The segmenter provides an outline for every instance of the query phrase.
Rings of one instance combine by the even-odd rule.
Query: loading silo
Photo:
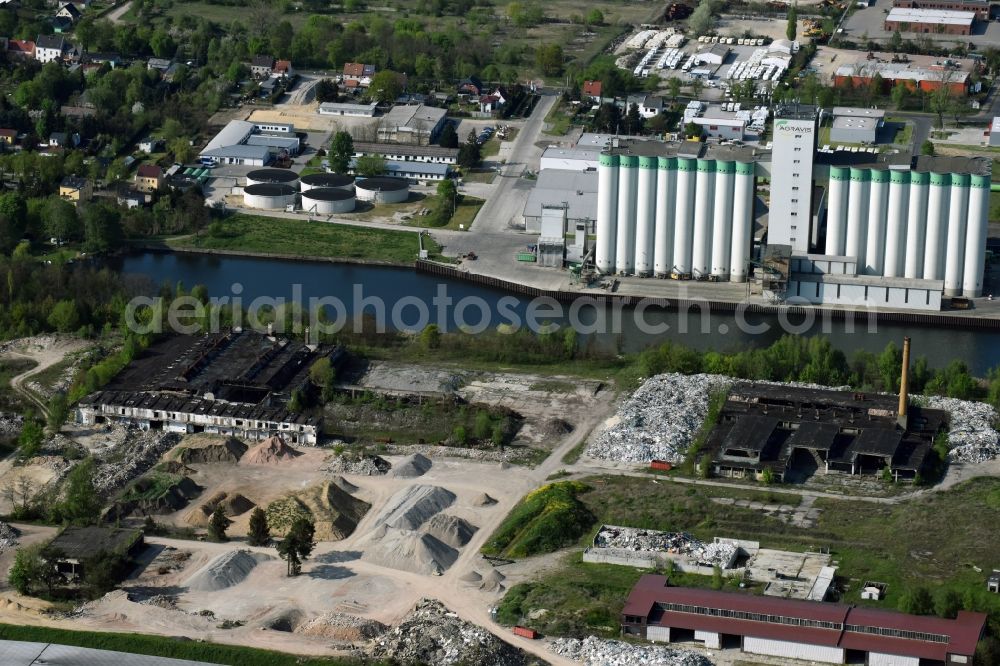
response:
[[[946,296],[957,296],[961,294],[963,277],[965,248],[966,244],[967,218],[970,188],[970,174],[952,174],[948,219],[945,231],[945,239],[944,292]]]
[[[716,167],[716,172],[711,249],[711,274],[719,279],[728,279],[731,271],[730,261],[733,230],[732,226],[733,214],[736,164],[732,161],[718,161]]]
[[[858,272],[870,275],[884,275],[886,240],[886,230],[888,210],[888,197],[890,185],[890,174],[888,170],[880,169],[874,169],[871,174],[867,231],[864,256],[864,269],[859,265]]]
[[[602,153],[599,158],[598,203],[596,231],[595,263],[598,271],[604,274],[613,274],[615,270],[615,244],[617,231],[617,211],[619,168],[619,156]]]
[[[701,277],[709,275],[711,270],[711,237],[713,226],[712,220],[714,205],[715,160],[707,159],[697,159],[694,224],[692,248],[692,277]]]
[[[859,274],[864,274],[865,258],[865,244],[867,236],[867,220],[869,213],[869,183],[871,176],[871,170],[862,168],[851,168],[848,196],[848,213],[845,248],[845,255],[857,258],[857,270]]]
[[[634,270],[634,248],[635,244],[638,171],[639,157],[632,155],[622,155],[619,160],[618,196],[615,272],[621,274],[632,274]]]
[[[921,279],[923,272],[923,264],[926,242],[927,212],[930,174],[925,172],[910,172],[910,183],[906,238],[906,246],[904,272],[904,277],[911,279]]]
[[[748,264],[751,252],[754,199],[755,164],[751,162],[737,162],[735,166],[736,170],[734,193],[732,225],[732,237],[730,257],[730,282],[744,282],[747,278]]]
[[[948,218],[951,177],[950,173],[941,173],[931,172],[926,217],[927,222],[925,238],[924,259],[922,278],[932,280],[940,280],[944,278],[944,236]]]
[[[694,221],[694,205],[696,160],[692,158],[678,158],[677,192],[677,214],[675,220],[674,249],[673,271],[683,275],[690,275],[692,263],[692,240]]]
[[[655,275],[659,277],[669,277],[673,264],[674,219],[676,212],[677,174],[677,157],[659,157],[658,162],[654,246],[654,265]]]
[[[962,295],[970,298],[981,296],[983,287],[991,180],[989,175],[973,174],[970,183],[968,214],[968,224],[964,257],[963,284]]]
[[[827,219],[825,249],[825,254],[840,256],[845,254],[849,180],[850,180],[850,169],[845,167],[831,167],[828,192]]]
[[[653,274],[654,251],[653,245],[655,226],[657,183],[658,157],[640,156],[638,172],[638,198],[636,212],[636,223],[634,269],[636,275],[645,277]]]
[[[901,277],[903,273],[903,266],[905,258],[906,230],[906,216],[909,198],[909,171],[899,170],[890,170],[890,176],[883,275],[890,278]]]

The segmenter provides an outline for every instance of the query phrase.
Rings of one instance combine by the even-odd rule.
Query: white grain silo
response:
[[[645,277],[652,275],[654,259],[653,238],[654,240],[656,205],[658,157],[640,156],[638,172],[638,197],[636,213],[636,223],[634,269],[636,275]]]
[[[845,167],[830,167],[830,173],[825,250],[825,254],[840,256],[845,254],[849,182],[850,176],[850,169]]]
[[[949,206],[950,174],[931,172],[926,218],[927,224],[925,237],[924,262],[922,275],[923,279],[940,280],[944,278],[944,234],[947,223]]]
[[[695,175],[696,163],[695,158],[678,158],[677,193],[676,197],[677,205],[676,210],[673,261],[672,271],[684,275],[690,275],[692,263],[692,239],[694,220]]]
[[[864,273],[870,275],[884,275],[885,252],[886,246],[886,226],[888,210],[888,201],[890,172],[886,170],[880,169],[874,169],[871,174],[869,198],[869,214],[864,256]],[[859,274],[862,272],[859,267]]]
[[[888,213],[886,223],[886,232],[883,276],[893,278],[902,276],[905,257],[906,229],[906,215],[909,198],[909,171],[901,170],[891,170],[888,197]]]
[[[864,274],[867,232],[867,219],[869,215],[869,181],[871,177],[871,170],[863,168],[852,168],[850,170],[850,178],[848,200],[848,214],[846,234],[845,254],[857,259],[857,274]]]
[[[715,160],[709,159],[697,159],[694,225],[692,248],[692,277],[702,277],[710,274],[712,221],[714,201]]]
[[[715,186],[712,236],[711,241],[711,274],[719,279],[728,279],[731,271],[730,260],[733,231],[732,224],[733,216],[736,163],[731,161],[718,161]]]
[[[984,275],[991,179],[988,175],[972,174],[970,184],[968,214],[968,226],[966,234],[966,244],[964,258],[963,285],[962,295],[970,298],[982,296]]]
[[[945,234],[944,292],[946,296],[959,296],[962,292],[962,285],[966,244],[967,218],[970,188],[970,174],[951,174],[951,187],[948,219]]]
[[[598,204],[596,230],[595,262],[597,270],[604,274],[613,274],[615,270],[615,244],[617,231],[617,211],[619,159],[617,155],[602,154],[599,158],[598,187]]]
[[[634,273],[634,253],[636,226],[636,216],[638,169],[639,157],[632,155],[621,155],[619,161],[617,227],[615,261],[615,273],[628,275]]]
[[[751,162],[737,162],[734,192],[732,227],[732,239],[730,257],[730,282],[744,282],[747,278],[748,264],[751,252],[754,197],[755,164]]]
[[[926,242],[927,212],[930,174],[925,172],[910,172],[910,183],[906,238],[906,246],[904,270],[904,277],[911,279],[921,279],[923,272],[923,265]]]
[[[654,250],[654,268],[656,277],[669,277],[673,264],[674,221],[676,210],[677,170],[677,157],[660,157],[658,161],[655,225]]]

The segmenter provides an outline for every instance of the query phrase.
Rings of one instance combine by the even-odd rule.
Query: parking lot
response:
[[[844,23],[845,38],[855,41],[869,39],[882,41],[891,38],[892,33],[884,30],[884,21],[892,5],[892,0],[877,0],[872,6],[865,8],[858,8]],[[942,35],[927,33],[901,33],[904,39],[914,40],[927,38],[937,42],[949,42],[957,44],[972,44],[979,48],[1000,44],[1000,23],[994,21],[990,22],[978,21],[974,23],[972,35]]]

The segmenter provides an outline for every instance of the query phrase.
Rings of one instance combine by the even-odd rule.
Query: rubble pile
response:
[[[380,622],[350,614],[339,612],[327,612],[295,628],[295,633],[347,641],[366,641],[377,637],[387,631],[388,627]]]
[[[501,640],[487,630],[462,620],[437,600],[421,599],[400,624],[375,641],[371,649],[371,656],[376,659],[390,660],[402,664],[433,664],[441,666],[523,666],[541,663],[537,659]]]
[[[12,548],[17,547],[19,543],[18,538],[19,532],[8,524],[4,522],[0,522],[0,554]]]
[[[957,462],[980,463],[1000,457],[1000,442],[994,426],[998,418],[996,410],[990,405],[983,403],[936,396],[929,396],[923,399],[928,408],[940,409],[948,412],[950,429],[949,433],[950,459]]]
[[[0,436],[7,437],[15,437],[19,435],[23,426],[23,418],[20,414],[6,413],[0,413]]]
[[[600,529],[595,538],[595,547],[633,551],[660,552],[687,556],[697,564],[702,566],[726,568],[738,552],[738,548],[734,543],[722,542],[705,543],[685,532],[675,533],[606,525]]]
[[[94,483],[96,490],[105,496],[122,487],[154,466],[164,454],[179,443],[181,436],[176,433],[165,433],[157,431],[144,431],[134,428],[129,428],[124,438],[101,457],[95,474]]]
[[[595,458],[626,462],[648,462],[655,459],[673,462],[680,462],[703,422],[707,412],[711,393],[730,387],[734,380],[728,377],[704,374],[695,375],[663,374],[650,378],[629,398],[623,402],[609,426],[589,444],[585,454]]]
[[[389,462],[377,455],[364,455],[357,457],[338,455],[330,459],[322,470],[336,474],[347,474],[369,476],[377,476],[386,474],[392,466]]]
[[[550,649],[558,655],[586,666],[634,666],[645,665],[668,666],[712,666],[712,662],[707,657],[690,651],[655,645],[638,645],[615,640],[602,640],[592,636],[583,640],[568,638],[557,639],[550,644]]]

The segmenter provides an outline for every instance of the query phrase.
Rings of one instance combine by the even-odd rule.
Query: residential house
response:
[[[372,78],[376,71],[376,67],[372,65],[360,63],[346,63],[343,68],[342,77],[345,81],[349,79],[357,81],[358,86],[367,88],[370,84]]]
[[[107,64],[113,69],[122,64],[122,57],[116,53],[94,53],[84,52],[81,57],[82,62],[100,66],[101,65]]]
[[[52,132],[48,139],[48,145],[52,147],[67,147],[70,139],[67,133],[63,132]]]
[[[28,40],[22,40],[10,39],[7,43],[7,56],[13,58],[30,58],[34,60],[36,48],[35,42]]]
[[[458,93],[461,94],[477,97],[481,97],[483,94],[485,89],[481,80],[475,76],[471,76],[462,80],[458,85]]]
[[[1000,570],[993,570],[991,574],[988,579],[987,584],[988,591],[994,593],[1000,593]]]
[[[147,202],[147,195],[131,188],[126,187],[120,189],[116,197],[117,203],[124,206],[129,209],[136,208],[143,205]]]
[[[35,46],[35,59],[43,64],[48,62],[57,61],[62,59],[67,49],[67,43],[64,37],[55,33],[54,35],[41,35],[36,39]]]
[[[147,69],[156,70],[162,73],[167,71],[173,63],[171,59],[157,58],[153,57],[148,59],[147,64]]]
[[[72,3],[64,3],[55,14],[55,18],[62,18],[67,19],[72,23],[74,23],[80,19],[82,15],[79,9]]]
[[[275,60],[273,56],[265,55],[258,55],[253,58],[250,68],[252,76],[257,79],[266,78],[270,76],[275,64]]]
[[[480,111],[486,113],[494,113],[507,104],[511,98],[510,93],[502,87],[498,87],[495,91],[488,95],[482,96],[479,101]]]
[[[163,147],[164,143],[162,139],[154,137],[146,137],[139,141],[139,150],[147,154],[150,154]]]
[[[623,112],[627,113],[634,103],[637,108],[641,118],[648,119],[660,114],[665,106],[661,97],[650,95],[631,95],[627,97]]]
[[[279,60],[275,62],[271,75],[276,77],[283,78],[290,78],[294,76],[294,71],[290,60]]]
[[[59,188],[59,197],[75,203],[89,201],[92,197],[93,192],[91,183],[88,179],[72,176],[67,176],[61,182]]]
[[[16,141],[18,133],[16,129],[8,129],[0,129],[0,143],[8,146],[13,145]]]
[[[585,80],[581,90],[581,95],[584,99],[588,99],[598,104],[602,103],[602,81]]]
[[[163,172],[162,168],[154,164],[143,164],[138,167],[135,177],[135,186],[138,191],[148,193],[157,191],[163,184]]]

